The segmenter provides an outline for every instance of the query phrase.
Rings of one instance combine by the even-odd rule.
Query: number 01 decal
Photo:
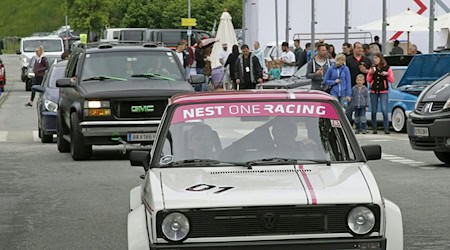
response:
[[[229,190],[235,187],[216,187],[215,185],[203,184],[197,184],[187,188],[186,187],[186,191],[200,192],[205,191],[212,190],[214,194],[218,194]]]

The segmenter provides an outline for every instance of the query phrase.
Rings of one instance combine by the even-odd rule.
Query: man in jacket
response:
[[[317,47],[317,55],[314,57],[308,62],[307,69],[307,73],[306,75],[308,79],[312,79],[312,84],[311,89],[318,90],[322,90],[323,88],[323,82],[324,76],[330,66],[330,62],[328,58],[326,57],[328,52],[327,53],[326,45],[324,44],[319,44]]]
[[[296,63],[297,69],[300,69],[305,63],[306,65],[306,54],[300,46],[300,39],[295,39],[294,42],[294,48],[295,46],[294,52]]]
[[[257,57],[252,54],[249,50],[248,45],[244,44],[241,47],[242,54],[238,58],[236,62],[235,69],[236,84],[238,89],[253,89],[256,87],[256,83],[262,83],[262,68]]]

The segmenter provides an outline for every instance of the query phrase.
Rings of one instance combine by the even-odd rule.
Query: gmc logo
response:
[[[139,106],[131,106],[131,112],[134,113],[145,113],[154,112],[154,105],[141,105]]]

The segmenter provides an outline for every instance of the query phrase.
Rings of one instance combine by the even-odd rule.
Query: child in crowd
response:
[[[278,59],[274,61],[271,61],[267,64],[269,64],[268,73],[268,80],[280,79],[281,72],[280,67],[280,62]]]
[[[357,85],[352,88],[352,99],[351,105],[354,105],[354,110],[356,129],[355,133],[357,134],[361,133],[366,134],[367,132],[367,125],[366,112],[368,111],[369,99],[369,95],[367,87],[365,85],[365,78],[363,74],[358,74],[356,80]]]

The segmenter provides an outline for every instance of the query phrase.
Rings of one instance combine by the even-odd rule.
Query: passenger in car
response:
[[[188,148],[191,152],[192,159],[216,159],[218,154],[222,149],[219,138],[217,132],[212,130],[210,126],[203,124],[197,124],[189,130],[189,134],[187,144],[188,142]]]
[[[295,140],[297,139],[298,133],[298,128],[296,122],[290,118],[277,118],[274,122],[272,128],[272,134],[275,146],[275,152],[280,154],[284,157],[294,158],[298,158],[300,153],[303,151],[311,151],[311,146],[315,144],[313,141],[306,139],[305,142]]]

